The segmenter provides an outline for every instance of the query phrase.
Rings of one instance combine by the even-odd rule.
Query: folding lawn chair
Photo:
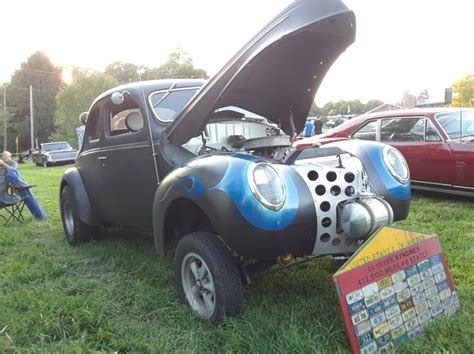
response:
[[[4,220],[4,227],[13,220],[15,220],[20,223],[24,223],[25,220],[23,215],[23,211],[26,204],[25,200],[29,197],[20,196],[15,192],[19,190],[9,185],[6,191],[3,191],[0,195],[0,218]],[[25,189],[25,187],[21,187],[21,189]]]

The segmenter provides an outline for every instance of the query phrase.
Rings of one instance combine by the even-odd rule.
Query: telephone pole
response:
[[[31,151],[35,150],[34,149],[34,123],[33,96],[33,88],[31,84],[30,86],[30,116],[31,128],[30,126],[31,132],[30,130],[31,138]]]
[[[7,86],[3,85],[3,102],[4,120],[4,140],[3,149],[4,151],[7,150],[7,118],[6,99],[6,87]]]

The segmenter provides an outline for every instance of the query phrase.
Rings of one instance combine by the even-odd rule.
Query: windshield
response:
[[[70,145],[67,143],[55,143],[51,144],[43,144],[42,146],[42,150],[45,151],[61,150],[65,150],[72,149]]]
[[[183,109],[186,105],[197,92],[198,88],[192,88],[190,89],[180,89],[172,91],[161,91],[150,94],[149,99],[150,104],[152,107],[155,115],[160,121],[165,122],[170,122],[174,120],[178,114],[182,112]]]
[[[474,110],[470,109],[465,109],[457,111],[445,112],[436,115],[435,117],[438,122],[444,130],[450,139],[458,139],[469,136],[474,136]]]

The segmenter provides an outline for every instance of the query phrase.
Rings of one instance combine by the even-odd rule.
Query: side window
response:
[[[433,124],[432,124],[430,120],[427,120],[426,130],[425,135],[425,141],[432,142],[442,141],[442,140]]]
[[[460,120],[459,115],[453,114],[448,114],[444,115],[438,115],[436,118],[438,122],[447,134],[448,135],[450,139],[458,139],[460,136]]]
[[[366,140],[376,141],[377,121],[372,121],[365,125],[352,135],[352,137],[357,139]]]
[[[412,118],[398,118],[382,119],[381,128],[381,137],[380,141],[385,142],[419,142],[424,140],[424,126],[425,118],[417,117]]]
[[[86,141],[88,142],[92,142],[98,140],[100,136],[100,123],[99,125],[100,117],[100,110],[98,106],[95,106],[89,113],[87,118],[86,129]]]
[[[141,116],[141,111],[137,108],[130,109],[126,109],[115,113],[111,112],[109,115],[109,135],[111,136],[125,134],[132,133],[132,131],[128,129],[125,123],[126,118],[132,114],[137,114]]]

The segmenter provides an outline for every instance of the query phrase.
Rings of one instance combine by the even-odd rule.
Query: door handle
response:
[[[107,160],[107,157],[105,156],[100,156],[99,155],[98,160]]]

